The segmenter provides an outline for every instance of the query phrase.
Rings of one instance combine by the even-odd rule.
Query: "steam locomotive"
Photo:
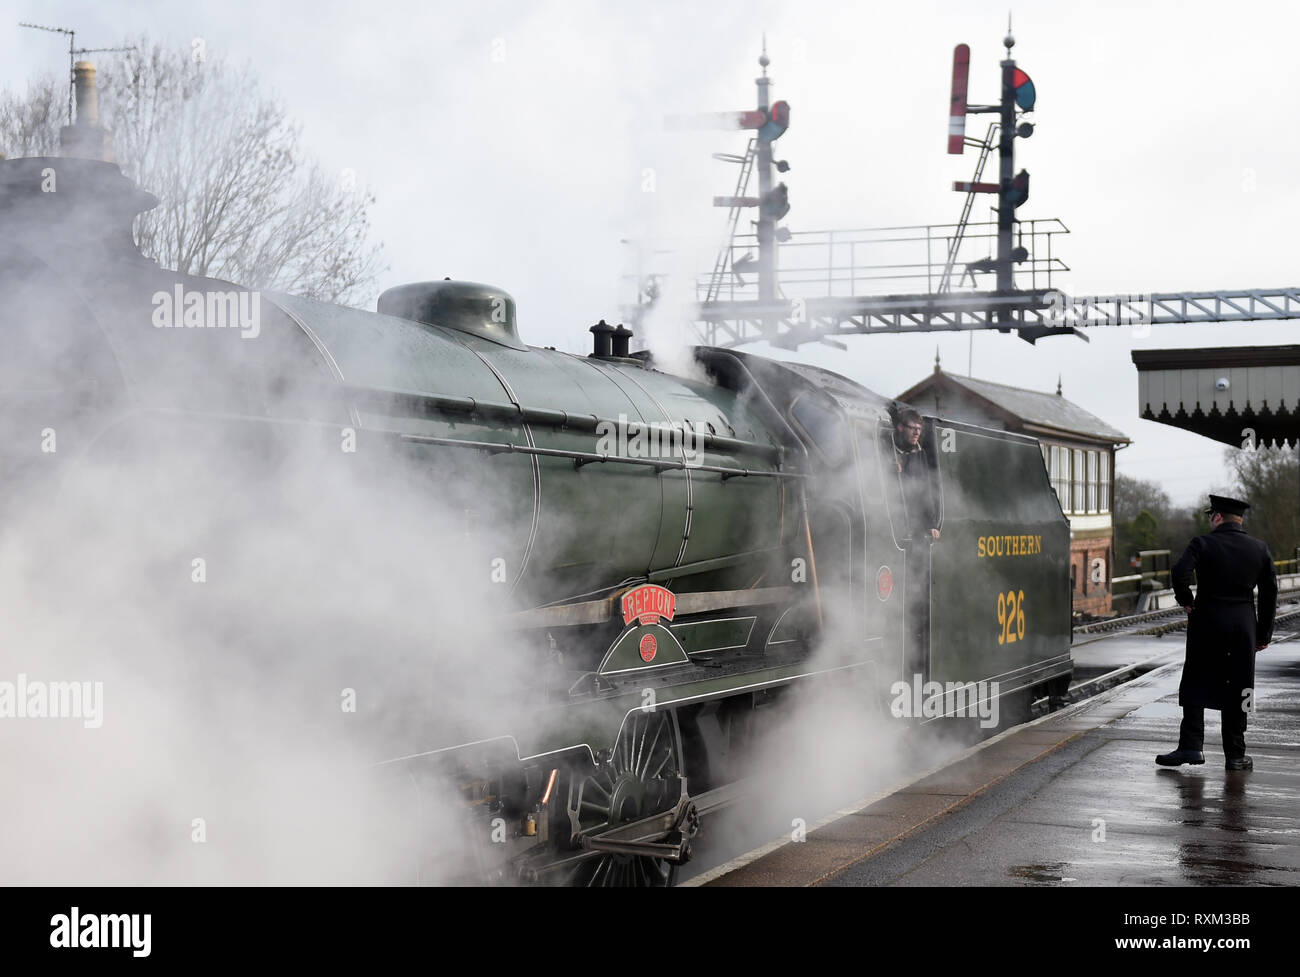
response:
[[[469,564],[501,595],[501,631],[547,664],[516,706],[478,725],[444,731],[381,763],[419,795],[451,789],[464,811],[466,836],[492,844],[494,872],[513,880],[601,885],[667,884],[688,857],[699,820],[735,798],[745,747],[769,706],[806,682],[864,680],[865,698],[902,687],[926,717],[952,714],[974,695],[1014,703],[1062,689],[1071,674],[1068,530],[1034,439],[926,416],[922,440],[940,538],[914,539],[887,400],[830,371],[720,348],[696,348],[691,376],[664,372],[649,353],[629,351],[630,330],[598,323],[588,356],[528,346],[518,332],[514,300],[502,289],[455,280],[390,288],[368,312],[171,272],[142,257],[131,235],[132,220],[157,202],[107,162],[55,158],[0,161],[0,280],[7,346],[0,369],[5,477],[12,498],[41,494],[40,430],[58,428],[61,454],[111,455],[115,444],[202,440],[204,430],[234,426],[253,439],[368,438],[406,466],[439,472],[434,505],[463,519]]]

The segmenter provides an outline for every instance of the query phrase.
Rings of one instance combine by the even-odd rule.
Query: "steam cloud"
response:
[[[446,811],[429,791],[416,803],[409,780],[376,762],[453,744],[481,729],[504,730],[525,677],[498,622],[508,603],[490,581],[491,534],[467,529],[457,492],[438,465],[399,456],[361,431],[356,452],[340,451],[338,425],[234,423],[214,437],[215,418],[197,422],[175,412],[138,413],[87,448],[57,414],[7,425],[8,451],[24,463],[11,468],[0,542],[0,681],[102,682],[101,726],[60,718],[0,718],[0,757],[8,801],[0,818],[0,880],[11,883],[296,882],[416,881],[413,846],[441,837],[453,849],[463,847],[449,789]],[[51,453],[38,450],[46,427],[64,438]],[[193,333],[174,332],[157,341],[185,343]],[[33,317],[21,327],[38,332],[50,323]],[[475,507],[491,509],[491,495],[479,494]]]

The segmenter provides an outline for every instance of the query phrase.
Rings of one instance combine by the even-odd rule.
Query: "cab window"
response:
[[[845,461],[849,453],[847,424],[838,409],[830,402],[805,394],[796,401],[791,409],[791,416],[801,430],[815,446],[828,463],[837,466]]]

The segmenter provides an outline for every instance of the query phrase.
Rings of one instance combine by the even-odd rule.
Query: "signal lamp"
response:
[[[784,183],[780,183],[761,198],[760,211],[763,218],[770,220],[777,221],[786,216],[790,208],[788,196],[788,188]]]
[[[766,111],[766,122],[759,127],[757,135],[761,141],[772,142],[779,138],[788,129],[790,118],[790,108],[788,103],[784,101],[777,101]]]
[[[1017,208],[1027,201],[1029,194],[1029,175],[1027,170],[1023,170],[1013,178],[1009,191],[1006,195],[1006,200],[1013,208]]]

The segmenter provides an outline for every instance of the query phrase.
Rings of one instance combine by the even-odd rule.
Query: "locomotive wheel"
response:
[[[576,826],[581,835],[598,835],[613,828],[670,810],[676,803],[681,791],[680,738],[672,712],[639,713],[635,713],[625,724],[610,756],[602,761],[596,771],[576,779],[571,813],[576,816]],[[605,853],[583,860],[568,881],[571,885],[606,887],[661,887],[674,885],[678,866],[662,858]]]

